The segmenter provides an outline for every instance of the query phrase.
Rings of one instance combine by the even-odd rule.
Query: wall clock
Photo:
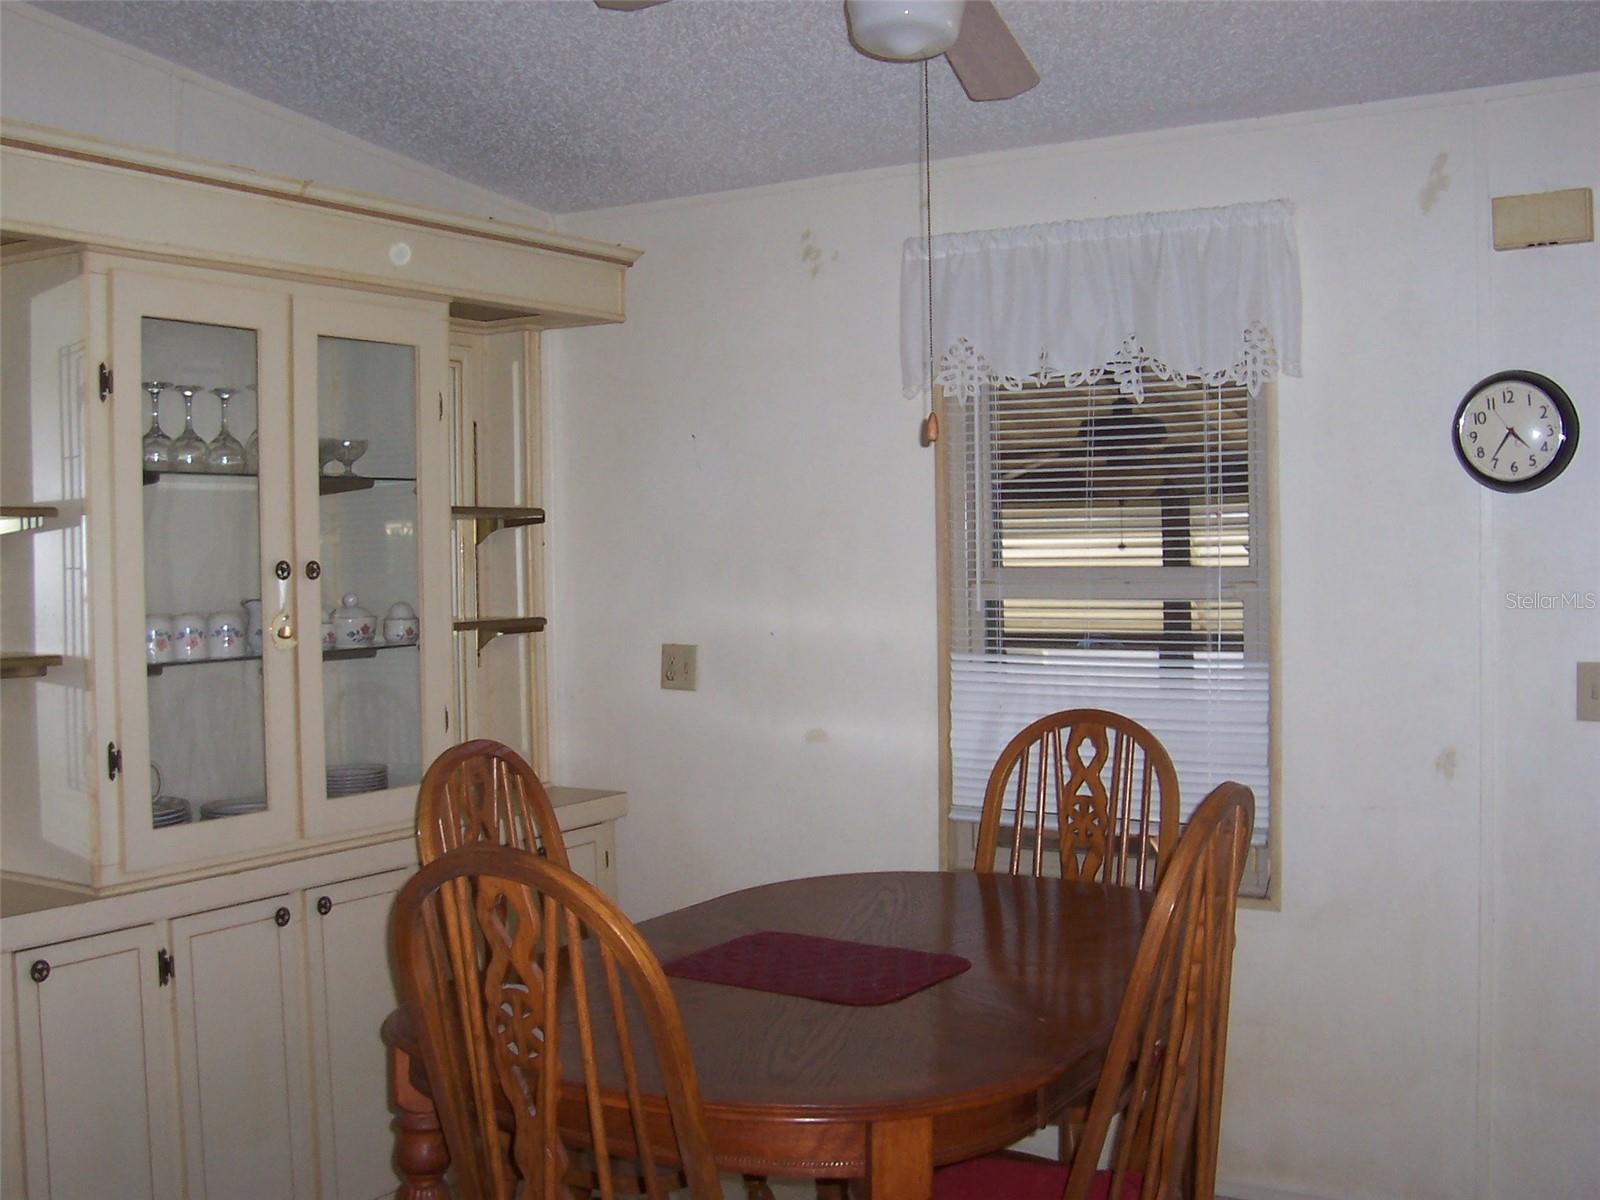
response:
[[[1575,454],[1579,432],[1577,410],[1567,393],[1551,379],[1531,371],[1509,370],[1490,375],[1472,387],[1458,406],[1452,427],[1452,440],[1458,460],[1473,478],[1489,488],[1509,492],[1527,491],[1543,486],[1561,474]]]

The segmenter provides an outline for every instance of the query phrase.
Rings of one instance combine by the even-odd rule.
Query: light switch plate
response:
[[[663,644],[661,648],[661,688],[671,690],[696,691],[697,677],[697,644]]]
[[[1577,718],[1581,721],[1600,721],[1600,662],[1578,662],[1577,667]]]

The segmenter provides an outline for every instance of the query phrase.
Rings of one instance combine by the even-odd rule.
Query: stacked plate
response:
[[[385,764],[367,762],[362,763],[337,764],[328,766],[326,772],[327,795],[332,798],[385,789],[388,783],[388,771]]]
[[[191,812],[187,801],[179,797],[171,796],[160,796],[152,801],[152,827],[158,829],[180,824],[188,823],[191,819]]]
[[[267,806],[266,798],[261,796],[206,801],[200,805],[200,821],[209,820],[264,811]]]

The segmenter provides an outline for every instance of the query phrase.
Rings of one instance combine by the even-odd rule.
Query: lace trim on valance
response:
[[[1198,380],[1210,388],[1230,383],[1243,386],[1253,394],[1278,377],[1279,361],[1272,335],[1264,325],[1257,323],[1242,331],[1236,360],[1228,367],[1202,373],[1174,368],[1147,353],[1136,335],[1128,335],[1112,360],[1090,369],[1070,370],[1052,366],[1047,351],[1041,352],[1037,369],[1023,376],[997,373],[973,344],[962,337],[940,357],[935,382],[945,395],[964,405],[987,389],[1015,390],[1028,386],[1081,387],[1112,380],[1121,393],[1142,403],[1146,381],[1153,379],[1165,381]]]

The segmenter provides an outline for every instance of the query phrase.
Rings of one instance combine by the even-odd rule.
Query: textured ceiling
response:
[[[920,66],[871,61],[852,51],[839,0],[682,0],[633,14],[600,11],[589,0],[318,2],[283,0],[75,0],[38,6],[189,68],[546,211],[571,212],[917,161],[920,138]],[[941,157],[1453,90],[1600,70],[1600,3],[1535,0],[1280,0],[1271,3],[1212,0],[1000,0],[1000,10],[1040,71],[1041,86],[1013,101],[972,104],[940,59],[932,73],[934,155]]]

